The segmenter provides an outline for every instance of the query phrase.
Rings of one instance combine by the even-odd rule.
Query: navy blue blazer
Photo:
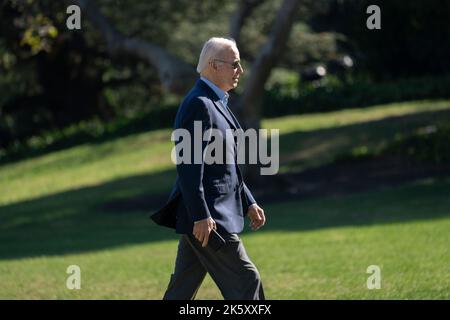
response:
[[[199,79],[196,84],[183,100],[177,112],[174,129],[182,128],[188,130],[191,135],[191,164],[177,164],[177,176],[167,204],[150,217],[158,224],[176,229],[177,233],[185,234],[192,233],[194,222],[200,220],[211,217],[215,220],[218,229],[230,233],[240,233],[244,226],[244,218],[250,205],[256,202],[250,191],[244,183],[237,161],[237,153],[238,147],[236,139],[231,152],[235,163],[215,163],[209,164],[204,161],[203,156],[199,164],[194,163],[193,141],[194,133],[194,121],[202,121],[202,134],[210,128],[218,129],[222,134],[224,147],[225,145],[226,129],[242,129],[232,113],[225,108],[213,90],[203,81]],[[202,155],[209,142],[205,140],[202,144]]]

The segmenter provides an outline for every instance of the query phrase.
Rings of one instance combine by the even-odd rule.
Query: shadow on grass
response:
[[[155,174],[134,176],[110,182],[97,186],[83,188],[0,207],[0,259],[9,259],[68,254],[114,248],[121,246],[177,239],[177,235],[171,230],[156,226],[149,218],[149,214],[166,201],[175,173],[172,169]],[[450,182],[440,182],[426,185],[399,187],[395,189],[336,197],[267,203],[262,202],[269,220],[263,231],[300,231],[348,225],[366,225],[408,221],[422,219],[432,219],[450,215],[450,200],[447,196],[450,191]]]
[[[307,167],[311,167],[310,163],[315,163],[315,166],[321,165],[332,160],[337,156],[341,155],[343,150],[349,152],[351,148],[365,146],[375,146],[388,141],[392,141],[396,136],[408,134],[421,127],[436,125],[442,123],[447,124],[450,120],[450,110],[441,110],[398,116],[390,116],[382,119],[369,121],[333,128],[328,128],[305,132],[299,131],[292,132],[285,134],[280,129],[280,160],[281,164],[291,169],[301,170]]]
[[[9,259],[33,257],[45,255],[58,255],[112,248],[128,245],[177,239],[177,235],[171,230],[156,226],[149,218],[149,214],[165,203],[175,176],[175,169],[152,174],[133,176],[90,187],[86,187],[0,207],[0,259]],[[413,179],[402,180],[395,188],[390,188],[391,183],[374,188],[350,188],[348,192],[341,193],[342,177],[338,174],[330,185],[329,178],[336,168],[324,168],[318,172],[313,170],[303,176],[293,175],[280,175],[280,186],[272,189],[275,195],[256,197],[264,207],[268,217],[268,223],[261,232],[277,230],[286,231],[300,231],[354,225],[358,226],[439,218],[450,215],[450,182],[446,181],[414,186],[414,182],[426,180],[427,175],[415,175]],[[325,153],[331,156],[354,145],[394,137],[396,133],[411,130],[417,127],[450,119],[450,111],[445,110],[390,118],[336,128],[319,130],[312,132],[295,132],[281,136],[281,147],[285,152],[290,151],[290,161],[311,161]],[[304,191],[302,197],[295,193],[286,197],[293,180],[299,180],[298,184],[309,181],[305,186],[317,185],[319,176],[322,184],[318,193],[308,194],[308,190]],[[322,150],[316,148],[321,143],[329,143]],[[353,180],[358,179],[359,175],[353,176]],[[327,192],[323,192],[324,187],[328,188]],[[358,168],[362,173],[365,168]]]
[[[175,176],[174,169],[153,174],[133,176],[98,185],[72,190],[0,207],[0,259],[29,257],[45,255],[58,255],[93,250],[97,250],[120,246],[176,238],[175,234],[168,229],[157,227],[149,218],[150,213],[165,202]]]
[[[355,226],[365,226],[422,221],[450,217],[450,178],[429,178],[419,181],[411,182],[398,186],[393,187],[385,186],[376,190],[360,192],[354,191],[349,194],[342,194],[338,196],[326,196],[307,198],[300,200],[290,200],[282,202],[262,204],[266,209],[269,222],[265,229],[267,231],[277,230],[284,231],[305,231],[328,228]]]

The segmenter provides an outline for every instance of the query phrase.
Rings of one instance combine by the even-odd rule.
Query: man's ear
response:
[[[213,70],[217,71],[218,70],[217,65],[214,61],[213,59],[211,62],[210,60],[210,65],[212,66]]]

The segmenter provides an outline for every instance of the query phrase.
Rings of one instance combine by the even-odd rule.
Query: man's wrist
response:
[[[211,216],[206,216],[208,217],[204,218],[194,221],[194,224],[196,224],[200,222],[207,221],[210,217]]]
[[[256,207],[257,205],[258,204],[254,203],[252,204],[247,208],[249,209],[253,207]]]

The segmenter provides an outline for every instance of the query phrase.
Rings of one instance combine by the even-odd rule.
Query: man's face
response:
[[[244,72],[240,63],[240,58],[239,51],[235,48],[228,48],[215,60],[217,68],[216,70],[217,80],[216,86],[217,84],[222,90],[227,91],[231,90],[237,87],[240,75]]]

